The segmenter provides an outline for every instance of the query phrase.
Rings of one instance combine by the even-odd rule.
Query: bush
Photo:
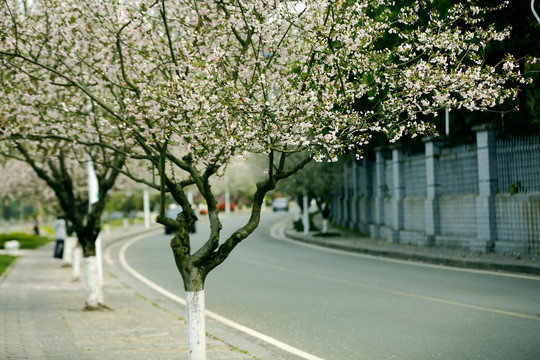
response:
[[[8,234],[0,234],[0,248],[4,248],[5,241],[15,240],[19,241],[21,249],[34,249],[44,245],[53,240],[50,238],[42,236],[30,235],[23,233],[10,233]]]
[[[294,222],[293,223],[294,230],[298,232],[303,232],[304,230],[304,226],[302,218],[300,218],[300,219]],[[309,231],[319,231],[319,229],[314,225],[313,218],[316,214],[317,213],[310,213],[309,216]]]

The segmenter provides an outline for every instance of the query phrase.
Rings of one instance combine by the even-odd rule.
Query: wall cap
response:
[[[483,123],[485,124],[480,124],[472,127],[472,130],[476,132],[478,132],[494,130],[498,127],[497,126],[495,123]]]

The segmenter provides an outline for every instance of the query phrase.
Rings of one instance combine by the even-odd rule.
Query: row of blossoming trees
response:
[[[486,64],[482,55],[486,47],[511,35],[508,28],[498,29],[481,19],[504,6],[480,8],[472,1],[461,1],[439,14],[430,0],[414,0],[404,8],[384,0],[307,0],[297,1],[225,0],[178,1],[2,0],[0,7],[0,133],[2,154],[28,163],[54,192],[64,213],[73,224],[87,260],[94,258],[96,240],[107,195],[120,173],[160,191],[163,199],[167,193],[184,209],[176,219],[165,218],[163,200],[158,222],[177,228],[171,243],[172,252],[186,289],[189,329],[189,347],[190,359],[205,359],[204,330],[204,281],[209,272],[223,262],[237,245],[258,227],[264,195],[312,160],[332,160],[346,151],[359,152],[375,132],[384,132],[393,142],[406,134],[418,135],[434,129],[420,118],[446,108],[486,110],[516,96],[520,84],[526,82],[511,54],[495,64]],[[210,180],[222,171],[232,158],[254,153],[267,156],[267,169],[252,195],[253,205],[248,222],[227,238],[220,238],[221,225]],[[191,249],[189,229],[196,220],[184,189],[194,185],[207,203],[211,234],[200,249]],[[80,170],[90,158],[96,166],[100,196],[89,212]],[[99,307],[104,302],[101,295],[91,294],[86,300],[89,307]],[[131,166],[139,161],[145,171],[133,171]]]

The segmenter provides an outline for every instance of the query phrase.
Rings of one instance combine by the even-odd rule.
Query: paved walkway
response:
[[[185,309],[148,288],[130,275],[114,260],[122,242],[114,242],[123,238],[131,238],[144,229],[140,227],[104,235],[104,243],[110,245],[106,254],[104,277],[105,302],[114,311],[86,312],[80,310],[84,307],[84,283],[71,281],[71,269],[61,267],[61,262],[53,257],[53,244],[25,253],[0,281],[0,359],[62,360],[93,359],[97,360],[146,359],[187,359],[186,351],[187,337],[184,315]],[[533,274],[540,274],[540,258],[531,255],[513,254],[482,254],[450,249],[416,247],[363,238],[353,233],[335,229],[330,230],[340,235],[323,238],[310,234],[306,236],[295,232],[290,225],[285,230],[286,235],[301,241],[349,251],[432,263]],[[207,318],[207,341],[208,359],[238,360],[251,359],[295,359],[290,355]]]
[[[187,334],[184,311],[179,304],[160,306],[164,299],[151,299],[143,285],[124,282],[124,275],[112,264],[106,265],[104,272],[104,285],[105,301],[114,311],[82,312],[84,305],[84,282],[71,282],[72,268],[61,268],[61,261],[53,258],[53,243],[25,253],[8,271],[0,286],[0,359],[64,360],[91,359],[99,360],[144,359],[187,359]],[[208,359],[238,360],[255,358],[213,337],[207,337]],[[131,237],[136,233],[140,233],[141,228],[104,236],[104,243],[108,243],[120,237]],[[176,308],[173,313],[166,308]]]

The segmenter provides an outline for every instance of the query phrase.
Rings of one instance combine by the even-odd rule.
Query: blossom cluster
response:
[[[486,110],[517,96],[517,84],[527,82],[511,55],[497,64],[485,64],[482,55],[487,45],[510,36],[510,29],[497,30],[490,24],[483,26],[484,15],[501,7],[480,8],[471,0],[456,3],[442,16],[430,0],[418,0],[407,6],[381,0],[336,1],[322,0],[282,1],[245,0],[156,2],[151,4],[143,1],[107,2],[88,0],[35,0],[30,7],[22,7],[20,0],[6,0],[0,11],[0,58],[4,83],[0,92],[3,109],[0,117],[4,137],[14,133],[36,132],[79,139],[91,138],[103,140],[109,147],[128,148],[133,156],[143,156],[172,148],[201,166],[220,166],[236,155],[248,152],[295,151],[307,149],[319,159],[332,159],[346,151],[361,149],[375,132],[385,132],[394,142],[407,133],[418,134],[434,131],[432,126],[424,122],[425,116],[447,108]]]

